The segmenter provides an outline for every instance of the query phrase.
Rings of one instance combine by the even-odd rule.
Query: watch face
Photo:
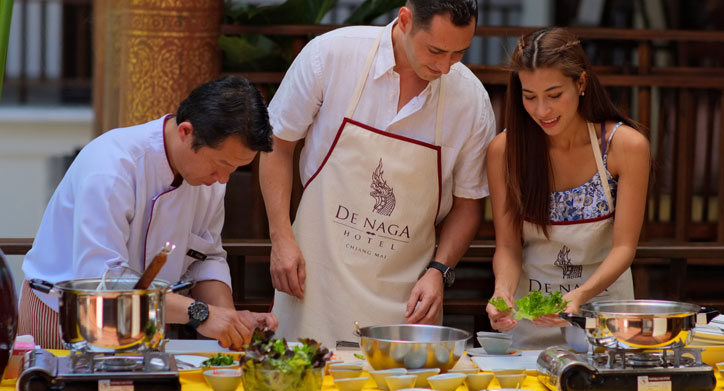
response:
[[[448,269],[448,270],[445,274],[445,282],[448,287],[453,285],[453,284],[455,280],[455,275],[454,270],[450,269]]]
[[[205,303],[199,302],[194,302],[189,309],[189,316],[195,320],[202,322],[206,320],[209,314],[208,307]]]

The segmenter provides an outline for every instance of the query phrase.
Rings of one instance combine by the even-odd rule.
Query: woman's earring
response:
[[[581,91],[580,96],[585,96],[585,91]]]

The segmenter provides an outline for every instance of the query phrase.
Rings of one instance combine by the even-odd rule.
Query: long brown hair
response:
[[[548,152],[549,146],[548,137],[526,111],[522,102],[522,88],[518,73],[522,71],[532,71],[538,68],[557,68],[574,81],[578,81],[584,72],[586,81],[584,95],[580,96],[578,111],[586,122],[599,123],[609,120],[621,121],[634,128],[638,128],[636,124],[613,105],[606,91],[600,83],[578,39],[565,28],[547,28],[530,33],[522,37],[512,55],[509,65],[510,75],[507,88],[505,116],[506,138],[506,162],[508,173],[506,186],[508,194],[507,207],[515,218],[516,227],[520,229],[524,218],[533,223],[548,236],[550,195],[551,189],[551,165]]]

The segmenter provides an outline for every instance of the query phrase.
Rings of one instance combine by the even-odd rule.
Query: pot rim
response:
[[[701,307],[695,304],[681,302],[661,300],[613,300],[599,301],[587,303],[580,306],[580,310],[583,315],[604,316],[633,317],[645,316],[650,317],[668,316],[681,317],[695,315],[700,311]],[[616,306],[620,308],[625,306],[634,307],[648,307],[648,309],[654,308],[656,311],[642,311],[638,312],[630,311],[616,310]],[[608,310],[606,307],[612,307]]]
[[[372,339],[378,341],[399,343],[422,344],[433,344],[445,342],[456,342],[466,341],[472,337],[471,333],[465,330],[446,326],[417,324],[392,324],[388,325],[380,325],[368,326],[360,328],[360,338]],[[395,339],[383,338],[375,337],[363,334],[365,330],[371,330],[377,328],[393,328],[391,327],[412,328],[422,328],[445,329],[460,333],[464,336],[464,338],[448,339],[443,339],[431,341],[419,341]]]
[[[168,281],[161,279],[154,279],[150,287],[146,289],[107,290],[83,289],[71,286],[74,284],[83,283],[99,283],[104,279],[100,278],[85,278],[83,279],[79,279],[65,280],[54,284],[54,287],[63,292],[72,293],[78,295],[86,295],[103,296],[125,294],[142,294],[164,293],[171,285]],[[123,278],[119,281],[124,281],[135,282],[137,279],[129,278]]]

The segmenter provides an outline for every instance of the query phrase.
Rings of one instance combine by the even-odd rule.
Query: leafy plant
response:
[[[242,363],[242,380],[244,384],[244,389],[250,391],[295,390],[318,390],[321,386],[321,371],[333,353],[313,339],[299,339],[303,346],[288,347],[285,339],[274,337],[273,331],[267,329],[263,330],[256,329],[254,333],[250,344],[244,346],[245,354],[241,359]]]
[[[569,302],[562,299],[562,293],[559,291],[552,292],[545,296],[539,291],[531,291],[527,296],[515,300],[514,317],[516,320],[525,319],[532,320],[544,315],[555,314],[564,310]],[[500,311],[507,311],[511,309],[503,299],[499,297],[492,297],[489,302]]]
[[[235,72],[247,72],[251,71],[280,72],[284,71],[290,66],[295,54],[293,48],[293,38],[289,36],[265,35],[222,35],[219,40],[219,45],[224,54],[224,70]],[[259,6],[243,2],[225,1],[225,23],[244,25],[264,25],[269,24],[280,25],[319,24],[326,14],[337,4],[337,0],[288,0],[280,4],[268,6]],[[367,0],[343,23],[348,24],[367,24],[378,17],[404,4],[404,0]]]

